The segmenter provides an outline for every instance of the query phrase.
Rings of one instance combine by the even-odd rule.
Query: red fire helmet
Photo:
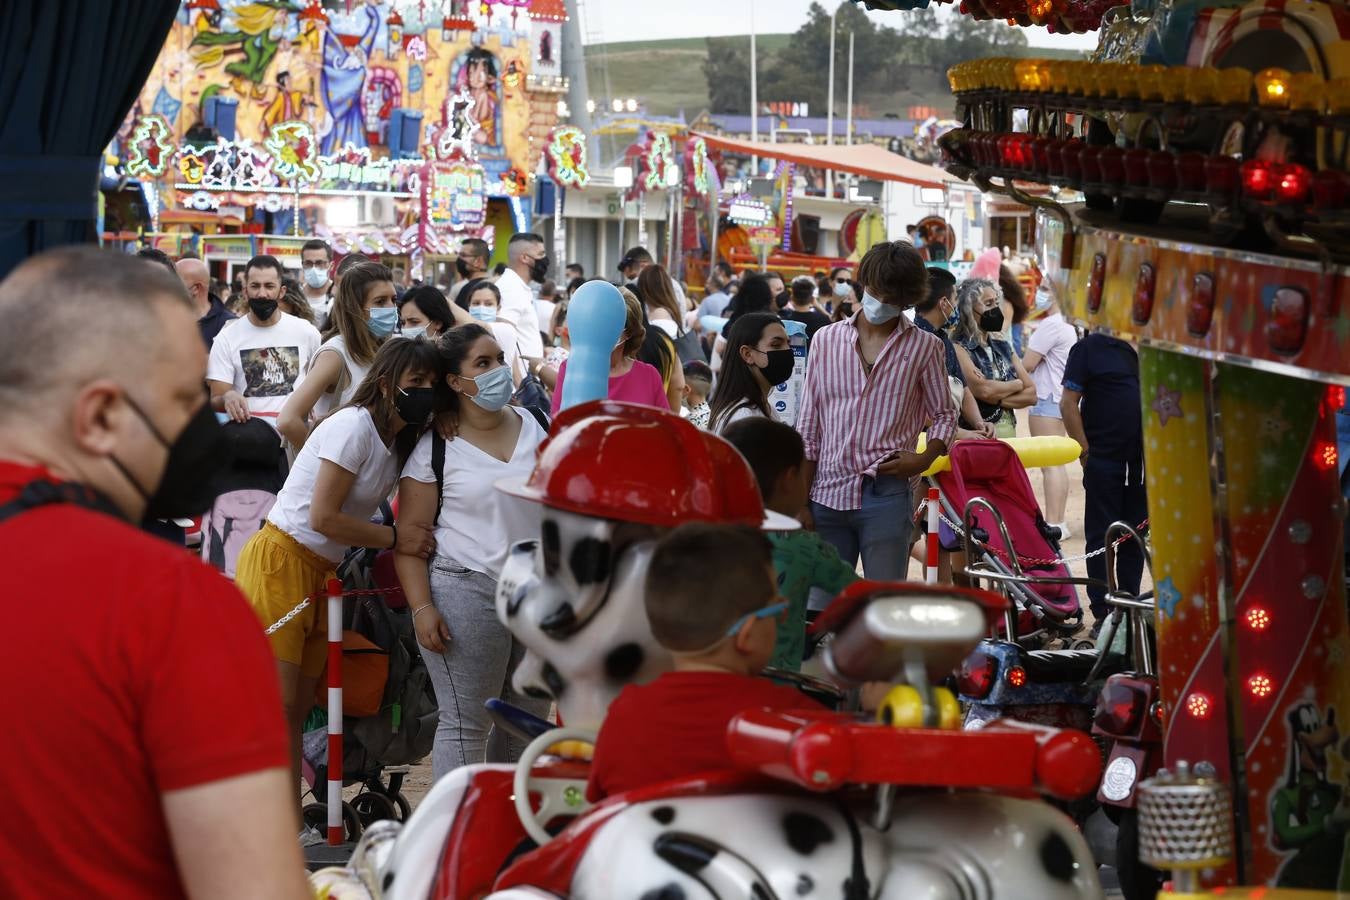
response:
[[[559,414],[531,474],[525,479],[505,479],[495,484],[500,491],[584,516],[671,528],[694,521],[754,526],[776,531],[797,528],[796,520],[764,509],[754,475],[745,460],[731,444],[672,413],[643,405],[601,400],[575,406]]]

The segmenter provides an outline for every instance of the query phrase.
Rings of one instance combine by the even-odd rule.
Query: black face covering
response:
[[[209,509],[217,494],[214,475],[230,465],[232,452],[210,403],[204,403],[188,422],[173,442],[167,441],[139,405],[128,397],[127,401],[151,433],[169,452],[162,476],[156,489],[152,492],[146,490],[114,456],[113,462],[132,485],[146,500],[146,517],[159,519],[192,518]]]
[[[547,276],[550,268],[550,262],[547,256],[539,259],[533,260],[531,264],[531,280],[542,283]]]
[[[434,389],[430,387],[421,388],[411,387],[406,389],[398,388],[394,400],[394,404],[399,416],[409,425],[419,426],[425,423],[434,410]]]
[[[786,382],[793,372],[795,364],[794,352],[790,349],[779,349],[781,350],[760,351],[766,354],[767,362],[765,366],[760,367],[761,372],[769,385],[775,386]]]
[[[278,306],[278,301],[270,298],[249,298],[248,303],[250,310],[259,320],[264,322],[270,319],[275,312]]]
[[[455,263],[456,269],[461,278],[466,279],[472,277],[472,272],[467,263],[463,258],[457,258]]]
[[[1004,314],[1000,308],[996,307],[992,307],[981,314],[979,320],[979,325],[982,330],[989,333],[997,333],[1002,330],[1004,322]]]

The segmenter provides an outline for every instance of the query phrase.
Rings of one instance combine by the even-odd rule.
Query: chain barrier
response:
[[[1033,558],[1016,554],[1019,564],[1025,568],[1032,568],[1087,560],[1105,553],[1108,548],[1104,546],[1097,550],[1077,556],[1049,558]],[[964,529],[939,510],[939,518],[959,537],[964,537]],[[1007,552],[977,539],[975,543],[985,550],[1007,559]],[[1135,529],[1142,537],[1147,534],[1149,521],[1146,517]],[[1132,539],[1128,534],[1116,539],[1112,546],[1118,546]]]
[[[323,594],[317,593],[303,599],[284,615],[265,630],[265,635],[270,636],[287,624],[314,602],[327,596]],[[373,589],[362,589],[344,590],[341,596],[345,597],[376,596],[386,596],[396,593],[401,589],[395,588],[377,588]]]

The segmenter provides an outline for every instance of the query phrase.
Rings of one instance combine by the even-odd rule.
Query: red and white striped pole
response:
[[[928,491],[927,502],[927,538],[926,583],[935,585],[939,579],[939,489],[931,486]]]
[[[333,578],[327,584],[327,624],[328,640],[327,685],[328,712],[327,719],[328,748],[327,821],[329,846],[340,846],[344,839],[344,829],[342,803],[343,771],[343,706],[342,683],[343,595],[342,582]]]

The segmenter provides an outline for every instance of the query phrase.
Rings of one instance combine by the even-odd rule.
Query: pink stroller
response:
[[[1081,627],[1083,618],[1074,578],[1060,556],[1055,532],[1045,522],[1023,465],[1012,447],[998,440],[974,440],[957,442],[951,449],[951,469],[936,475],[943,515],[949,522],[960,522],[966,539],[967,565],[1007,577],[998,579],[1016,605],[1016,642],[1033,648],[1070,639]],[[942,534],[944,549],[961,550],[961,539],[943,523]]]

